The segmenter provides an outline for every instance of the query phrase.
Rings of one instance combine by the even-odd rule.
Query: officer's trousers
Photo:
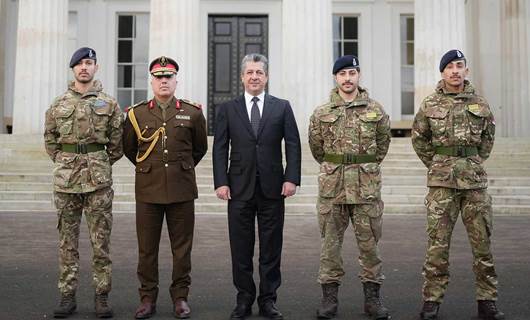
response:
[[[137,273],[140,284],[139,293],[141,301],[146,298],[153,302],[157,301],[159,280],[158,265],[158,256],[162,225],[165,214],[173,258],[172,281],[169,290],[173,301],[179,298],[187,298],[191,281],[191,254],[194,226],[194,200],[184,202],[165,204],[160,204],[136,202],[136,225],[139,254]]]
[[[381,236],[382,228],[382,222],[383,202],[381,201],[370,204],[332,204],[333,199],[320,197],[318,201],[318,217],[321,236],[321,247],[320,264],[318,282],[322,284],[331,283],[340,283],[344,274],[343,263],[341,253],[345,230],[347,229],[350,219],[352,224],[356,238],[359,251],[359,262],[361,269],[359,276],[362,282],[373,282],[381,284],[385,278],[382,272],[382,262],[377,244]]]
[[[112,225],[112,202],[114,193],[110,186],[102,189],[87,193],[72,193],[54,192],[54,200],[58,215],[58,227],[60,241],[59,246],[59,273],[58,288],[62,294],[75,294],[78,285],[79,263],[79,254],[78,249],[80,226],[83,211],[86,217],[93,253],[92,265],[93,277],[93,284],[97,294],[108,293],[111,289],[111,277],[112,265],[109,248]]]
[[[426,196],[428,245],[423,271],[424,280],[423,289],[423,301],[443,302],[444,294],[449,282],[449,252],[452,232],[460,212],[467,232],[473,255],[473,270],[475,274],[476,286],[476,300],[497,300],[497,277],[490,248],[490,238],[492,227],[492,215],[491,198],[488,194],[486,189],[468,190],[461,190],[439,187],[430,187],[428,195]]]

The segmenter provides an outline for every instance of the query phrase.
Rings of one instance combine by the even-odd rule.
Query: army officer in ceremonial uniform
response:
[[[135,191],[136,197],[136,223],[139,253],[139,257],[137,273],[140,283],[139,291],[141,302],[135,314],[136,319],[150,318],[155,312],[158,289],[158,255],[162,224],[165,214],[173,258],[172,282],[169,290],[174,304],[175,317],[180,318],[188,318],[190,314],[187,298],[190,284],[191,255],[194,221],[194,201],[197,197],[197,188],[194,169],[207,151],[207,142],[206,123],[200,105],[174,97],[177,82],[176,76],[180,66],[172,59],[162,56],[151,62],[149,69],[152,76],[151,84],[154,95],[152,100],[141,102],[131,107],[127,114],[123,135],[124,152],[127,158],[136,165]]]

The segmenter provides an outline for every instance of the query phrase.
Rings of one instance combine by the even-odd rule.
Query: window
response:
[[[414,17],[411,15],[401,15],[400,20],[400,41],[401,63],[401,114],[407,116],[412,116],[414,113]]]
[[[333,35],[333,53],[334,59],[344,55],[354,55],[358,57],[358,50],[359,52],[358,43],[359,36],[358,27],[358,17],[354,16],[346,16],[334,15],[332,19],[333,27],[332,25]]]
[[[127,107],[147,98],[148,72],[149,25],[149,14],[145,13],[137,14],[122,14],[118,15],[117,62],[117,99],[122,109]]]

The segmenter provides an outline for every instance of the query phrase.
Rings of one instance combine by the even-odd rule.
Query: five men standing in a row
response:
[[[114,316],[107,297],[111,288],[110,236],[112,225],[112,165],[124,154],[135,165],[136,225],[139,251],[138,270],[140,303],[134,318],[145,319],[155,314],[158,291],[158,255],[162,224],[166,216],[173,258],[171,293],[176,318],[189,318],[191,313],[187,300],[190,285],[191,253],[194,225],[194,200],[198,195],[194,169],[207,151],[206,124],[200,105],[174,97],[179,67],[175,60],[163,56],[153,60],[149,67],[154,98],[129,107],[124,127],[122,113],[115,100],[102,92],[101,84],[93,77],[98,68],[95,50],[85,47],[76,51],[69,63],[75,76],[66,93],[56,99],[46,113],[45,148],[54,163],[54,200],[58,211],[59,247],[59,289],[62,297],[53,315],[58,318],[69,317],[76,309],[76,291],[79,265],[78,240],[82,211],[86,215],[93,251],[93,272],[96,314],[100,319]],[[268,78],[268,61],[262,54],[249,54],[243,58],[241,76],[245,94],[217,108],[213,155],[214,186],[217,197],[228,201],[228,222],[234,285],[237,289],[236,304],[230,319],[244,319],[251,314],[256,295],[260,315],[272,319],[284,319],[276,304],[281,278],[280,272],[285,203],[285,198],[294,195],[301,181],[301,144],[295,118],[289,102],[264,93]],[[487,103],[465,79],[468,71],[464,55],[457,49],[444,54],[440,63],[441,80],[434,94],[424,100],[414,120],[412,138],[414,149],[428,169],[427,226],[429,241],[424,268],[423,307],[419,317],[426,320],[436,319],[449,278],[448,261],[451,234],[459,212],[466,227],[473,251],[477,288],[478,314],[481,319],[505,319],[496,306],[497,282],[490,247],[492,213],[491,198],[487,193],[487,177],[482,165],[493,147],[495,123]],[[364,291],[364,312],[374,319],[390,319],[390,313],[381,300],[380,289],[384,278],[378,244],[382,233],[381,164],[391,143],[389,117],[380,104],[370,98],[367,91],[359,86],[360,62],[356,56],[343,56],[334,63],[333,70],[336,87],[331,91],[330,101],[315,109],[309,124],[309,145],[313,156],[320,165],[317,209],[322,245],[318,280],[322,287],[322,300],[316,316],[321,319],[334,319],[338,309],[338,290],[343,273],[341,250],[345,232],[351,220],[359,249],[360,277]],[[260,283],[258,293],[253,278],[253,261],[256,217],[258,222]],[[285,169],[282,162],[282,142],[285,147]]]

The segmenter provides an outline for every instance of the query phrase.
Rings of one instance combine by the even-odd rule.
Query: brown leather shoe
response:
[[[135,319],[147,319],[153,316],[156,312],[156,304],[148,300],[145,300],[141,302],[141,303],[138,307],[135,312]]]
[[[176,318],[179,319],[186,319],[190,317],[191,311],[191,310],[185,298],[179,298],[175,300],[174,305],[174,313]]]

